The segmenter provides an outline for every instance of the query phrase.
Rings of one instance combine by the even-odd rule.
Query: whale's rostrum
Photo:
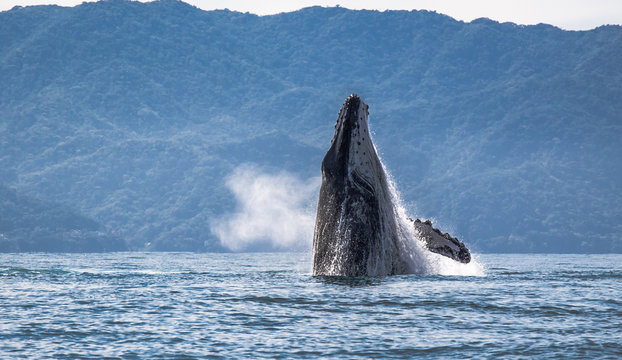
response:
[[[368,126],[368,106],[356,95],[351,95],[346,100],[339,113],[331,145],[322,162],[322,176],[313,241],[313,275],[359,276],[380,276],[416,272],[417,263],[412,250],[418,237],[428,249],[462,262],[468,262],[471,256],[464,245],[456,239],[433,228],[429,221],[414,220],[405,222],[400,214],[386,173],[371,139]]]

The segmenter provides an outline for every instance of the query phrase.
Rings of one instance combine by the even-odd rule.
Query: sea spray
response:
[[[453,276],[485,276],[485,268],[475,257],[467,264],[461,263],[441,255],[428,251],[425,243],[413,226],[412,222],[406,214],[406,210],[399,192],[392,176],[382,161],[380,154],[379,157],[387,182],[399,230],[399,243],[402,248],[402,256],[409,264],[413,273],[420,274],[433,274]]]

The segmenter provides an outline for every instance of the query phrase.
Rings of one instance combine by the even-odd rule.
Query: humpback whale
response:
[[[464,244],[457,239],[433,227],[431,221],[405,218],[400,212],[394,189],[373,145],[368,126],[368,106],[354,93],[346,99],[339,113],[331,145],[322,162],[322,181],[319,195],[313,241],[313,275],[353,276],[381,276],[416,272],[417,265],[412,253],[417,240],[428,250],[464,263],[470,262],[470,253]]]

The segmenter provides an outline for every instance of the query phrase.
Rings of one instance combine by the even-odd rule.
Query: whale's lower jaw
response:
[[[412,273],[410,263],[403,258],[407,252],[404,248],[404,236],[383,167],[379,159],[375,156],[368,159],[368,167],[363,175],[358,174],[361,167],[348,169],[343,177],[323,176],[319,199],[313,243],[313,274],[328,276],[381,276]]]
[[[377,200],[374,196],[370,196],[357,190],[354,184],[348,184],[344,192],[333,188],[330,183],[323,182],[320,192],[320,199],[314,236],[313,261],[313,274],[329,276],[380,276],[411,273],[411,270],[406,262],[402,260],[400,246],[398,242],[397,225],[392,217],[393,209],[385,208],[387,204]]]

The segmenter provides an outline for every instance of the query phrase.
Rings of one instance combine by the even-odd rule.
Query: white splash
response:
[[[302,250],[309,249],[313,233],[315,204],[320,183],[320,176],[303,180],[293,174],[283,171],[276,173],[268,173],[260,171],[256,166],[246,164],[237,167],[226,181],[226,185],[234,195],[238,203],[238,207],[236,212],[212,221],[211,230],[220,240],[222,245],[233,251],[256,250],[268,251],[273,250]]]
[[[427,250],[424,242],[415,231],[414,227],[408,217],[400,195],[390,174],[379,157],[386,177],[394,208],[396,218],[398,222],[402,250],[410,265],[413,273],[453,276],[485,276],[485,268],[473,255],[471,261],[467,264],[461,263],[447,257],[432,252]]]

